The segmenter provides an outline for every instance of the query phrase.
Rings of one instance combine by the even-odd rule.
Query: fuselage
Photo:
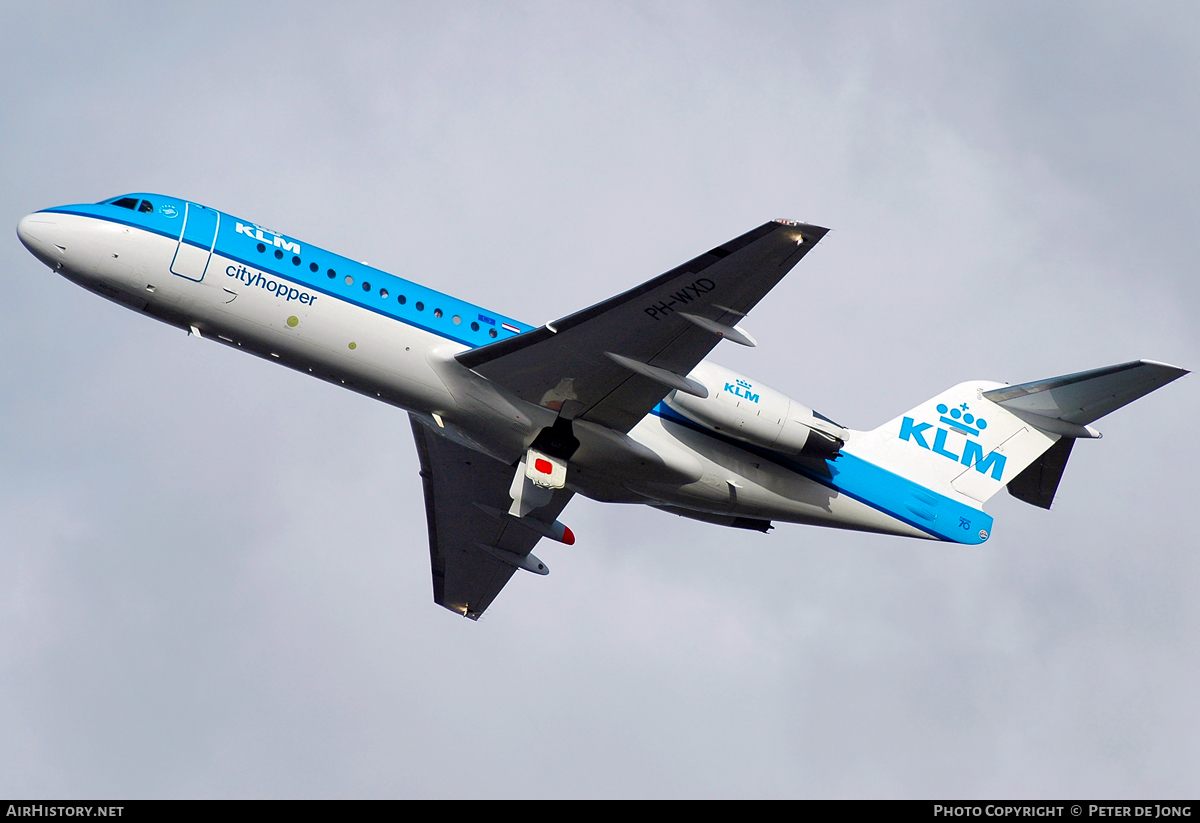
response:
[[[104,203],[62,206],[30,214],[17,227],[22,242],[46,265],[84,288],[155,319],[385,402],[425,419],[442,435],[514,466],[540,430],[554,423],[556,412],[518,398],[455,361],[457,353],[530,331],[532,326],[241,219],[184,200],[153,194],[133,194]],[[695,423],[663,403],[626,434],[578,420],[574,429],[581,445],[570,461],[569,489],[600,501],[650,504],[701,519],[793,522],[969,543],[981,542],[958,528],[958,508],[989,531],[992,519],[978,509],[944,496],[930,503],[931,492],[854,454],[853,431],[838,459],[816,462],[745,443]],[[936,504],[943,516],[922,520],[920,509]]]

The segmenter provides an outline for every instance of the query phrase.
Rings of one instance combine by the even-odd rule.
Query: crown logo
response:
[[[966,434],[978,436],[987,426],[987,421],[982,418],[978,418],[968,411],[969,407],[967,403],[963,403],[958,406],[951,408],[941,403],[936,406],[937,412],[941,415],[940,420],[949,426]]]
[[[735,381],[738,386],[751,390],[752,386],[750,383],[740,379]]]

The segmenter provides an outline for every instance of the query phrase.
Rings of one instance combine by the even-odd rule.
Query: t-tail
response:
[[[1102,436],[1089,424],[1188,373],[1183,369],[1154,361],[1142,360],[1014,386],[983,381],[960,383],[873,431],[856,433],[844,450],[889,471],[918,483],[932,491],[979,508],[1003,487],[1017,499],[1049,509],[1076,439]]]

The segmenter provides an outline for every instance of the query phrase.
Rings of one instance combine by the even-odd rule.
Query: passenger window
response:
[[[142,213],[151,213],[155,210],[151,202],[147,200],[142,200],[137,210]]]
[[[123,198],[112,203],[112,205],[132,210],[136,208],[138,200],[134,198]]]

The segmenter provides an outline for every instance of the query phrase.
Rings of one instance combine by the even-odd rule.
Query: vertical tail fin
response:
[[[941,494],[980,506],[1006,485],[1017,498],[1048,509],[1076,438],[1098,438],[1101,434],[1087,424],[1188,373],[1185,369],[1151,361],[1133,362],[1015,386],[979,381],[959,384],[871,432],[855,433],[845,450]]]

